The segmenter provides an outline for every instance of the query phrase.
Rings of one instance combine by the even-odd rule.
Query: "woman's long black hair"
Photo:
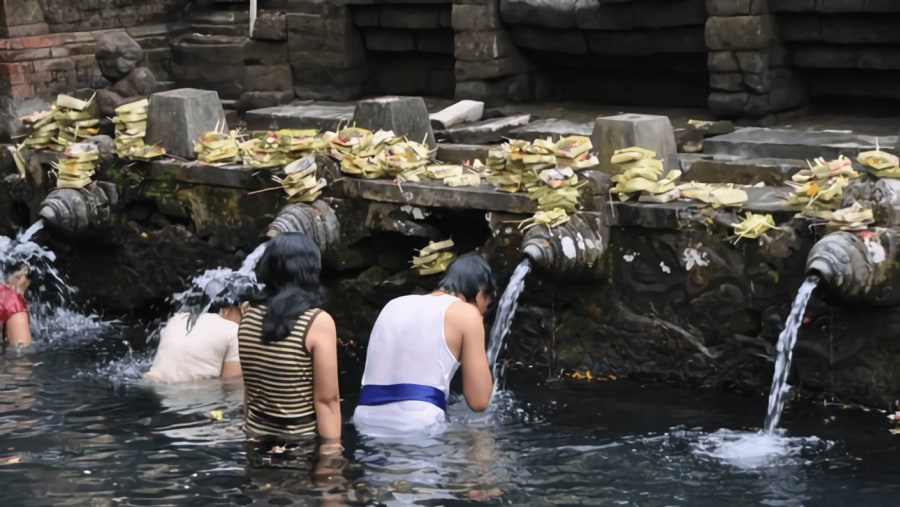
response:
[[[255,269],[258,282],[264,284],[263,289],[250,300],[254,302],[266,304],[267,310],[262,323],[262,341],[267,343],[284,339],[289,336],[298,317],[308,309],[320,305],[324,300],[320,284],[321,254],[316,244],[308,235],[301,233],[282,233],[270,240]]]

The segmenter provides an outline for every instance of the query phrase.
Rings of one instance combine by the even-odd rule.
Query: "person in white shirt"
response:
[[[167,321],[160,334],[160,341],[150,370],[142,376],[147,380],[161,382],[185,382],[213,378],[232,378],[241,376],[241,371],[238,350],[238,329],[242,314],[237,287],[228,285],[226,281],[215,279],[204,288],[204,298],[208,301],[201,313],[180,312],[174,315]]]
[[[429,434],[442,431],[446,424],[446,402],[450,383],[458,367],[462,367],[463,393],[470,409],[483,412],[489,406],[493,383],[486,353],[483,316],[495,295],[495,282],[491,268],[479,254],[472,252],[460,257],[450,265],[437,289],[430,294],[402,296],[391,301],[383,308],[375,322],[369,340],[361,390],[353,421],[360,433],[372,436],[393,436],[422,433]]]

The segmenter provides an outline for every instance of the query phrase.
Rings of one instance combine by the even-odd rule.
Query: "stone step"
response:
[[[248,129],[253,130],[286,129],[314,129],[335,131],[349,124],[352,120],[356,105],[352,105],[316,103],[314,104],[277,106],[251,110],[246,112],[245,119]]]
[[[190,12],[187,17],[188,22],[192,23],[200,23],[210,25],[226,25],[243,24],[249,26],[249,10],[213,10],[205,9]]]
[[[454,143],[469,144],[490,144],[503,142],[505,137],[510,137],[512,129],[528,124],[531,114],[519,114],[512,116],[487,119],[462,125],[436,133],[437,137]]]
[[[463,144],[447,143],[439,143],[437,146],[437,151],[435,156],[438,161],[455,164],[460,164],[466,161],[470,161],[478,159],[485,163],[489,150],[498,147],[499,145]]]
[[[808,167],[804,160],[794,159],[766,158],[745,158],[729,155],[678,154],[683,173],[681,177],[682,181],[693,181],[709,183],[734,183],[748,185],[756,184],[761,182],[767,185],[780,185],[791,178],[797,171]]]
[[[187,32],[194,34],[233,36],[249,36],[249,24],[240,24],[220,25],[197,23],[192,23]]]
[[[576,122],[568,120],[556,119],[542,119],[531,122],[521,127],[515,128],[510,131],[510,136],[517,139],[523,139],[532,142],[537,139],[542,139],[551,138],[551,140],[556,141],[563,137],[577,135],[590,137],[593,132],[595,122]]]
[[[897,146],[898,136],[885,136],[879,137],[855,133],[851,131],[824,130],[820,131],[807,131],[749,127],[739,129],[732,133],[708,138],[704,141],[703,148],[704,153],[714,155],[728,155],[745,158],[769,158],[811,160],[818,157],[829,159],[837,158],[841,154],[852,158],[859,152],[874,149],[877,141],[880,147],[891,149]]]

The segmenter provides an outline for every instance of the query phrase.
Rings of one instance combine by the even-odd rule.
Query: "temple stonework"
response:
[[[895,23],[900,17],[900,2],[879,0],[359,0],[323,2],[312,0],[259,0],[254,14],[248,1],[124,0],[5,0],[0,3],[0,94],[14,100],[35,97],[50,98],[62,91],[109,86],[94,60],[97,38],[106,31],[124,30],[143,47],[143,66],[151,70],[160,86],[187,86],[217,90],[229,110],[243,111],[303,99],[346,100],[381,94],[419,95],[478,99],[490,102],[585,101],[626,105],[707,107],[718,117],[757,119],[808,105],[846,103],[847,99],[884,102],[898,99],[894,80],[900,66],[894,47],[900,40]]]

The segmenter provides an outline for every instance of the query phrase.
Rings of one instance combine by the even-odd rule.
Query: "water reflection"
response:
[[[296,450],[289,456],[264,456],[264,451],[248,450],[241,431],[241,385],[213,381],[179,385],[151,385],[138,380],[142,354],[117,345],[111,350],[59,350],[0,360],[0,475],[4,485],[3,505],[264,505],[451,505],[472,504],[546,506],[557,505],[895,505],[900,444],[887,433],[882,415],[820,407],[792,410],[786,433],[760,440],[754,431],[719,430],[757,426],[766,400],[658,388],[636,389],[623,382],[583,391],[541,388],[502,393],[488,413],[470,414],[461,399],[451,403],[448,430],[427,440],[410,441],[363,438],[346,425],[344,454],[320,461],[313,446]],[[209,416],[212,410],[222,411],[221,421]],[[354,402],[348,398],[343,409],[349,414]]]

